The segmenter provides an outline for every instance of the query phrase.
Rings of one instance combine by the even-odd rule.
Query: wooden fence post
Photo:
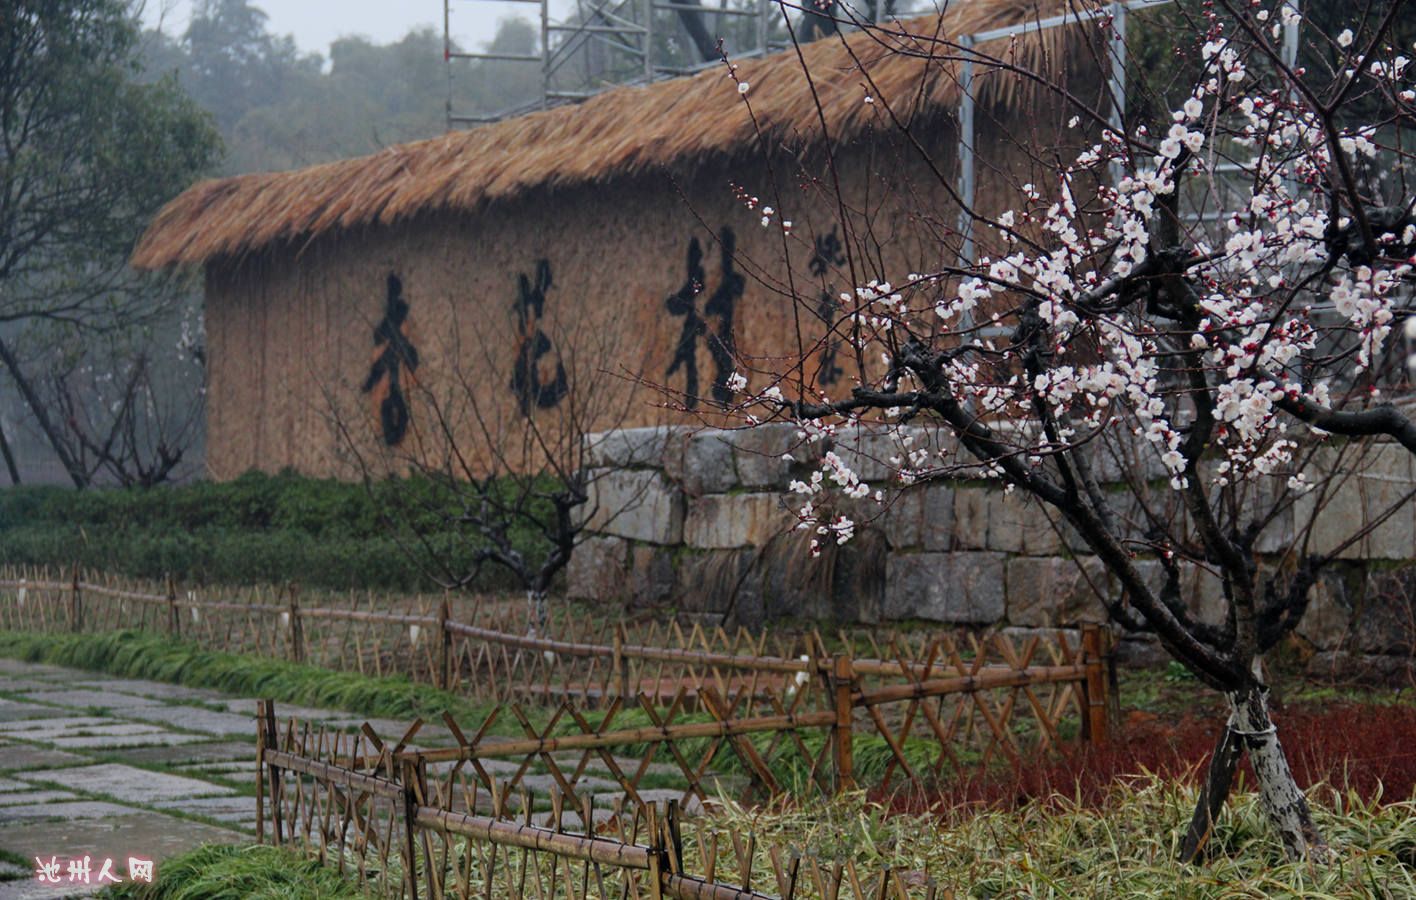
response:
[[[72,631],[76,633],[82,631],[82,604],[79,567],[78,563],[74,563],[72,570],[70,604],[70,626]]]
[[[1117,664],[1116,641],[1115,632],[1109,628],[1102,628],[1103,654],[1106,673],[1107,701],[1106,711],[1108,718],[1110,735],[1118,735],[1122,729],[1122,722]]]
[[[399,760],[398,772],[402,785],[402,807],[405,838],[401,852],[407,882],[408,892],[407,896],[413,900],[418,899],[418,857],[416,849],[416,819],[418,806],[417,785],[417,776],[414,760],[405,757]],[[433,888],[429,885],[430,893]]]
[[[256,826],[259,844],[264,844],[265,768],[266,731],[265,711],[267,700],[258,700],[256,720],[257,728],[257,793]]]
[[[851,789],[855,784],[853,774],[853,740],[852,731],[853,711],[852,690],[854,678],[852,659],[848,652],[844,652],[832,661],[833,668],[831,682],[833,689],[836,720],[832,731],[834,764],[837,777],[836,788],[838,792]]]
[[[1105,670],[1106,662],[1103,655],[1101,628],[1095,624],[1089,623],[1082,626],[1081,640],[1085,670],[1085,679],[1083,683],[1084,715],[1083,731],[1085,736],[1092,745],[1100,745],[1106,742],[1108,733],[1107,696],[1108,677]]]
[[[275,843],[279,847],[283,842],[283,825],[281,772],[278,767],[270,766],[268,771],[270,779],[271,817],[273,823]],[[263,702],[264,749],[279,749],[279,743],[273,700],[268,699]]]
[[[289,628],[290,652],[292,661],[299,663],[304,661],[303,632],[298,601],[298,587],[292,582],[288,587],[289,595]]]
[[[615,690],[622,701],[626,703],[630,701],[628,682],[628,675],[623,651],[624,641],[624,629],[622,623],[616,623],[613,640],[612,677]]]
[[[181,634],[180,616],[177,605],[177,598],[175,580],[170,573],[166,577],[166,590],[169,613],[169,630],[171,637],[180,638]]]
[[[439,610],[438,619],[437,670],[435,674],[435,686],[445,690],[452,690],[451,675],[451,635],[447,627],[450,616],[450,607],[448,598],[445,593]]]
[[[657,811],[657,801],[650,801],[645,807],[648,845],[650,850],[648,875],[649,887],[649,895],[652,900],[663,900],[664,888],[666,854],[662,832]]]

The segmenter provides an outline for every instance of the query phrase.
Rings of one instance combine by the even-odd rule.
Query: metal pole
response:
[[[549,108],[550,79],[551,75],[551,57],[549,45],[549,21],[548,0],[541,0],[540,7],[540,13],[541,33],[540,37],[542,60],[542,109]]]
[[[1285,64],[1291,69],[1296,65],[1299,47],[1299,32],[1301,20],[1296,17],[1291,21],[1284,23],[1284,38],[1282,52],[1282,58]],[[1301,5],[1300,0],[1289,0],[1285,5],[1291,7],[1295,13],[1301,13]]]
[[[1284,24],[1282,60],[1291,72],[1296,68],[1298,56],[1301,19],[1296,16]],[[1294,167],[1289,166],[1285,168],[1283,182],[1284,190],[1291,197],[1296,195],[1299,187],[1294,171]],[[1287,0],[1285,6],[1291,7],[1295,13],[1301,13],[1301,0]],[[1301,269],[1301,263],[1296,261],[1287,268],[1286,275],[1296,275]],[[1301,99],[1296,86],[1290,86],[1289,99],[1296,104]]]
[[[451,53],[450,26],[450,5],[453,0],[444,0],[444,14],[443,18],[444,30],[444,59],[447,82],[447,93],[445,109],[447,120],[447,130],[452,130],[454,122],[453,117],[453,99],[454,83]]]
[[[967,35],[959,39],[959,45],[966,55],[960,66],[959,81],[961,96],[959,111],[959,178],[957,191],[961,205],[958,223],[958,229],[963,239],[959,253],[958,265],[962,268],[973,264],[974,242],[972,234],[973,212],[976,185],[975,178],[975,99],[973,93],[973,62],[969,54],[974,44],[972,37]],[[966,312],[960,327],[968,327],[971,316]]]
[[[1127,6],[1123,2],[1113,2],[1110,9],[1115,43],[1112,55],[1112,62],[1109,86],[1112,102],[1109,120],[1112,131],[1119,136],[1125,133],[1127,42],[1126,44]],[[1112,159],[1110,166],[1113,185],[1119,184],[1124,175],[1124,168],[1120,160]]]
[[[646,83],[652,83],[656,74],[656,70],[654,62],[654,39],[655,35],[654,28],[654,0],[644,0],[644,75]]]
[[[771,13],[771,0],[758,0],[758,14],[756,26],[758,56],[766,56],[768,52],[769,17]]]

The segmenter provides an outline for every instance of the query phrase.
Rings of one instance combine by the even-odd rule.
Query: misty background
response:
[[[212,146],[191,178],[286,170],[375,152],[392,145],[436,136],[448,130],[450,112],[469,118],[515,114],[540,107],[545,86],[567,98],[586,95],[644,76],[642,40],[551,29],[548,41],[557,63],[547,82],[539,61],[455,58],[460,51],[539,57],[542,31],[539,4],[501,0],[450,0],[448,39],[454,59],[446,61],[441,0],[72,0],[124,10],[135,41],[123,78],[186,95],[209,118]],[[16,349],[0,378],[0,442],[8,483],[132,484],[135,476],[109,473],[99,461],[116,442],[129,445],[128,457],[161,463],[135,479],[139,482],[199,479],[204,471],[204,335],[199,271],[171,273],[164,283],[136,279],[120,253],[98,268],[124,287],[104,302],[101,283],[52,255],[37,260],[51,267],[36,285],[46,290],[66,277],[96,283],[93,295],[112,312],[98,324],[60,321],[48,313],[0,320],[0,343]],[[755,17],[712,14],[715,9],[759,10],[757,0],[684,0],[671,10],[656,10],[651,47],[659,77],[719,64],[718,39],[733,56],[755,50],[765,34]],[[643,15],[633,1],[552,0],[548,10],[553,23],[602,27],[620,16]],[[796,32],[803,41],[829,33],[829,18],[796,14]],[[769,47],[781,47],[789,36],[775,10],[763,27]],[[855,7],[832,0],[822,11],[837,12]],[[907,4],[884,0],[886,13],[902,12]],[[871,0],[860,9],[873,16]]]

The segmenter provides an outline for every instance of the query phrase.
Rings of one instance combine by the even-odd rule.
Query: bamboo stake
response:
[[[1086,706],[1086,736],[1093,745],[1103,745],[1108,739],[1108,722],[1107,679],[1104,666],[1100,628],[1094,624],[1087,624],[1082,627],[1082,642],[1085,671],[1085,679],[1083,683],[1084,699]]]

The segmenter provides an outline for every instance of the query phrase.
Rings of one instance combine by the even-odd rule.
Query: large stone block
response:
[[[1105,607],[1096,591],[1113,591],[1115,583],[1096,557],[1069,559],[1054,557],[1041,558],[1020,556],[1008,560],[1006,568],[1007,620],[1013,626],[1040,627],[1070,626],[1085,622],[1106,622],[1108,617]]]
[[[1321,572],[1315,585],[1311,588],[1307,608],[1295,629],[1296,633],[1319,650],[1337,650],[1346,645],[1352,627],[1354,604],[1353,592],[1350,586],[1355,577],[1350,574],[1328,569]],[[1359,583],[1366,579],[1359,573],[1354,580]]]
[[[678,544],[682,541],[684,510],[683,493],[657,470],[627,470],[598,470],[592,475],[589,487],[588,530],[602,534],[666,545]]]
[[[623,599],[626,574],[629,570],[629,542],[621,537],[588,537],[576,547],[566,568],[567,595],[573,599],[606,600]]]
[[[1285,554],[1293,545],[1295,540],[1295,506],[1284,497],[1278,496],[1279,492],[1289,490],[1277,479],[1268,478],[1262,480],[1254,492],[1253,508],[1256,512],[1273,513],[1267,524],[1255,540],[1254,548],[1257,553],[1265,555]]]
[[[902,469],[925,468],[952,479],[981,477],[982,471],[967,452],[960,453],[958,441],[946,427],[911,426],[897,427],[844,429],[833,437],[830,448],[863,480],[875,486],[898,484],[898,475]],[[923,451],[923,460],[913,461],[912,454]]]
[[[591,468],[627,468],[642,467],[661,468],[665,466],[666,459],[677,446],[679,433],[684,430],[684,426],[650,426],[646,427],[619,429],[587,435],[585,439],[585,464]]]
[[[1058,529],[1053,523],[1061,518],[1060,514],[1018,489],[1008,492],[999,485],[990,499],[988,530],[988,549],[1042,556],[1059,553],[1062,548],[1062,539]]]
[[[1148,482],[1167,478],[1168,474],[1155,444],[1125,431],[1112,431],[1091,443],[1092,451],[1088,457],[1093,476],[1100,484],[1129,484],[1137,482]]]
[[[717,429],[709,429],[697,432],[689,437],[685,446],[682,482],[685,492],[694,497],[706,494],[723,493],[736,487],[738,483],[733,456],[733,433]]]
[[[1349,444],[1340,451],[1330,448],[1317,455],[1311,482],[1329,476],[1333,485],[1326,496],[1315,489],[1298,498],[1295,504],[1295,528],[1300,531],[1311,523],[1311,552],[1331,553],[1396,505],[1416,486],[1412,456],[1406,449],[1394,443]],[[1339,557],[1353,559],[1410,559],[1416,556],[1416,504],[1407,501],[1370,533],[1340,551]]]
[[[675,603],[679,610],[710,618],[716,617],[722,622],[731,616],[739,624],[760,623],[762,603],[759,581],[751,577],[751,567],[756,555],[752,550],[714,550],[681,554],[676,570]]]
[[[946,483],[938,483],[925,486],[922,491],[920,532],[921,544],[925,550],[936,551],[954,550],[955,523],[953,517],[954,504],[953,487]]]
[[[993,624],[1003,619],[1005,611],[1004,554],[981,552],[927,553],[893,554],[888,562],[884,608],[885,619],[915,618],[961,624]]]
[[[657,606],[668,602],[673,596],[675,585],[674,550],[666,547],[637,543],[630,548],[629,593],[634,604],[642,606]]]
[[[782,494],[756,494],[707,495],[693,499],[689,504],[684,527],[684,541],[688,547],[699,549],[724,549],[764,545],[772,538],[791,529],[798,522],[792,511],[784,505]]]
[[[953,549],[954,511],[953,488],[947,483],[924,483],[899,490],[888,501],[879,522],[892,549],[921,549],[939,551]]]
[[[1369,682],[1387,687],[1396,684],[1410,684],[1416,677],[1416,659],[1409,655],[1375,655],[1342,651],[1325,651],[1314,654],[1307,662],[1306,671],[1311,676],[1327,680],[1356,680]]]
[[[1370,571],[1367,575],[1366,584],[1360,607],[1355,614],[1351,634],[1351,648],[1365,653],[1392,654],[1410,656],[1416,652],[1416,565],[1394,570]]]
[[[1222,579],[1213,572],[1197,565],[1186,565],[1182,571],[1181,580],[1182,596],[1190,613],[1202,622],[1217,626],[1223,625],[1226,621],[1229,603],[1224,595]]]
[[[958,547],[1035,555],[1057,554],[1062,548],[1062,539],[1051,523],[1059,516],[1017,490],[1008,493],[1000,483],[956,488],[954,495],[954,541]]]
[[[892,551],[922,548],[923,491],[922,486],[894,492],[888,497],[876,523],[884,533]],[[952,504],[949,515],[952,521]]]
[[[793,473],[811,467],[820,459],[822,448],[820,442],[811,442],[798,435],[799,429],[794,425],[774,423],[732,432],[735,466],[739,486],[750,489],[785,489],[793,477]]]
[[[922,441],[923,436],[919,429],[885,430],[854,430],[848,429],[836,436],[832,443],[832,449],[850,469],[863,480],[874,485],[884,485],[895,481],[907,452],[901,445],[901,438],[907,436],[911,444]]]
[[[988,531],[990,504],[990,487],[972,486],[955,488],[954,495],[953,522],[954,528],[954,545],[960,549],[981,550],[988,548]]]

